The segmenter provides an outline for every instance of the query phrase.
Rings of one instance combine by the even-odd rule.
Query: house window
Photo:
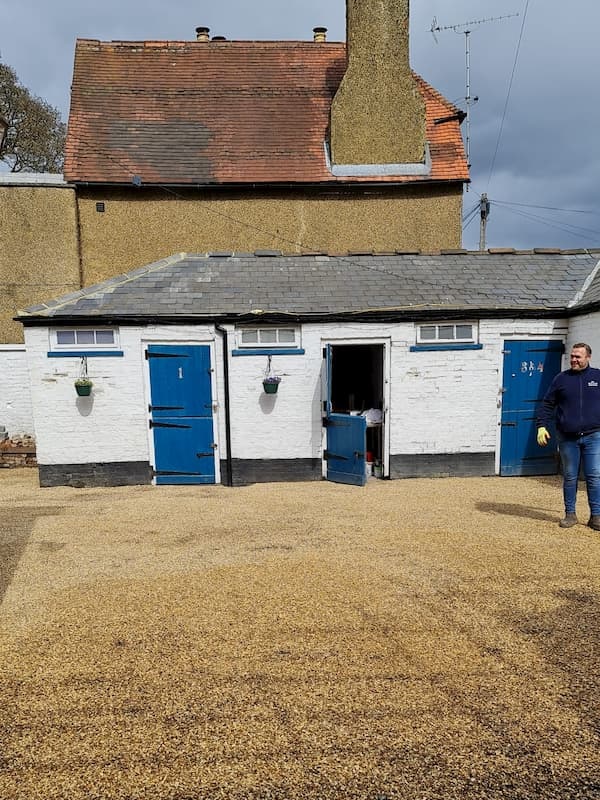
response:
[[[270,327],[266,328],[252,328],[238,329],[237,334],[239,348],[298,348],[300,344],[300,340],[299,329],[292,327]]]
[[[417,326],[417,344],[468,344],[475,343],[477,339],[477,324],[464,322],[454,323],[444,322],[442,323],[434,323]]]
[[[69,350],[110,350],[117,349],[119,344],[118,339],[118,331],[113,328],[84,328],[66,329],[52,330],[51,337],[51,349],[56,351]]]

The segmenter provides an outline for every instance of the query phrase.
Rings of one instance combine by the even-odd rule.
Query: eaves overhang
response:
[[[116,182],[90,181],[73,179],[69,185],[76,188],[105,189],[131,189],[139,192],[145,189],[181,190],[231,190],[238,191],[242,190],[271,189],[283,190],[300,189],[323,189],[329,191],[354,189],[359,190],[377,188],[383,190],[390,188],[413,187],[425,183],[429,186],[445,186],[454,185],[461,186],[472,181],[468,178],[428,179],[424,181],[422,177],[411,180],[402,179],[398,175],[398,180],[388,179],[384,181],[378,179],[371,173],[372,180],[367,177],[360,180],[297,181],[233,182],[174,183],[162,182],[143,182],[137,185],[131,181]]]
[[[564,316],[569,318],[576,317],[600,311],[600,301],[593,301],[595,302],[583,303],[574,307],[569,306],[566,310]]]
[[[389,323],[441,319],[502,319],[520,317],[543,319],[571,316],[574,312],[565,308],[516,307],[470,307],[450,308],[442,306],[429,308],[402,307],[370,310],[313,312],[273,311],[234,313],[221,312],[205,314],[182,315],[142,314],[115,314],[93,315],[64,314],[51,316],[22,314],[12,318],[26,327],[50,327],[102,325],[145,325],[154,324],[175,325],[272,323],[279,324],[292,321],[298,323],[384,322]]]

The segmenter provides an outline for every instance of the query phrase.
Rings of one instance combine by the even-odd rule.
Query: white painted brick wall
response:
[[[147,363],[144,356],[145,344],[176,342],[212,344],[213,335],[206,327],[175,327],[170,326],[141,328],[136,326],[120,328],[120,348],[124,353],[123,357],[88,357],[88,374],[94,384],[90,398],[76,396],[74,381],[80,370],[80,358],[48,358],[49,334],[46,328],[25,328],[25,340],[29,356],[38,462],[45,465],[75,463],[150,460],[151,434],[148,423],[149,386]]]
[[[324,343],[384,341],[391,343],[389,428],[390,454],[494,452],[497,446],[503,346],[505,339],[566,337],[567,324],[560,320],[503,320],[480,323],[481,350],[409,352],[415,340],[414,325],[303,325],[302,334],[303,356],[272,356],[272,369],[283,377],[277,395],[265,395],[261,383],[267,364],[267,355],[229,357],[232,427],[232,457],[245,459],[280,458],[320,458],[324,431],[321,425],[323,350]],[[40,464],[151,460],[152,448],[148,422],[149,385],[144,350],[146,344],[176,342],[210,345],[214,371],[216,444],[218,457],[225,458],[225,418],[221,335],[207,326],[151,326],[120,329],[123,358],[88,358],[89,372],[95,384],[91,400],[76,397],[73,382],[79,371],[79,359],[48,359],[48,331],[43,328],[26,328],[26,343],[29,350],[34,414]],[[600,317],[574,319],[569,339],[585,338],[600,351]],[[230,336],[229,348],[235,348],[234,334]]]
[[[35,435],[30,390],[30,385],[25,346],[16,344],[14,345],[0,345],[0,425],[4,426],[9,436],[24,434]]]
[[[320,339],[306,327],[303,331],[302,346],[307,352],[303,355],[272,355],[272,372],[283,377],[277,393],[271,396],[264,393],[262,382],[269,358],[265,355],[232,356],[230,363],[230,377],[232,432],[232,457],[241,459],[320,457],[321,443],[321,366]]]
[[[564,369],[568,368],[569,364],[568,359],[568,354],[571,348],[574,344],[582,341],[588,343],[592,349],[592,354],[591,365],[600,368],[600,313],[595,313],[573,318],[570,320],[568,341]]]
[[[45,465],[111,461],[135,461],[148,459],[147,414],[144,406],[145,388],[141,359],[140,328],[122,328],[121,333],[121,345],[126,357],[88,357],[88,374],[94,383],[92,394],[89,398],[76,396],[74,382],[80,371],[80,358],[48,358],[49,342],[48,330],[44,328],[25,328],[25,339],[29,355],[38,462]]]
[[[390,453],[397,454],[491,452],[496,450],[500,412],[502,371],[502,351],[505,339],[552,338],[566,333],[566,325],[552,320],[499,320],[480,322],[480,350],[436,351],[409,352],[409,347],[414,341],[414,331],[410,332],[410,325],[395,335],[392,350],[392,384]]]

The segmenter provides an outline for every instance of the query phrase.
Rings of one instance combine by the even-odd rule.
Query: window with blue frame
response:
[[[65,355],[123,355],[120,349],[119,332],[115,327],[79,327],[77,328],[56,328],[50,330],[50,346],[48,355],[59,357]]]
[[[417,326],[417,344],[471,344],[477,342],[477,324],[470,322],[442,322],[438,323],[429,323]]]
[[[239,348],[294,348],[300,346],[300,334],[299,329],[292,327],[255,327],[251,328],[239,328],[237,331],[237,344]]]
[[[303,355],[304,351],[301,345],[301,328],[294,326],[258,326],[241,326],[236,329],[236,347],[232,352],[232,356],[279,355]]]

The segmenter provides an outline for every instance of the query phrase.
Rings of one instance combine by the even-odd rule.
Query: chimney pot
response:
[[[197,41],[205,42],[209,41],[209,36],[210,28],[201,26],[196,28],[196,37]]]
[[[314,42],[319,43],[326,42],[327,27],[314,27],[313,30],[314,38]]]
[[[212,41],[226,41],[226,37],[221,35],[217,35],[212,37]]]

